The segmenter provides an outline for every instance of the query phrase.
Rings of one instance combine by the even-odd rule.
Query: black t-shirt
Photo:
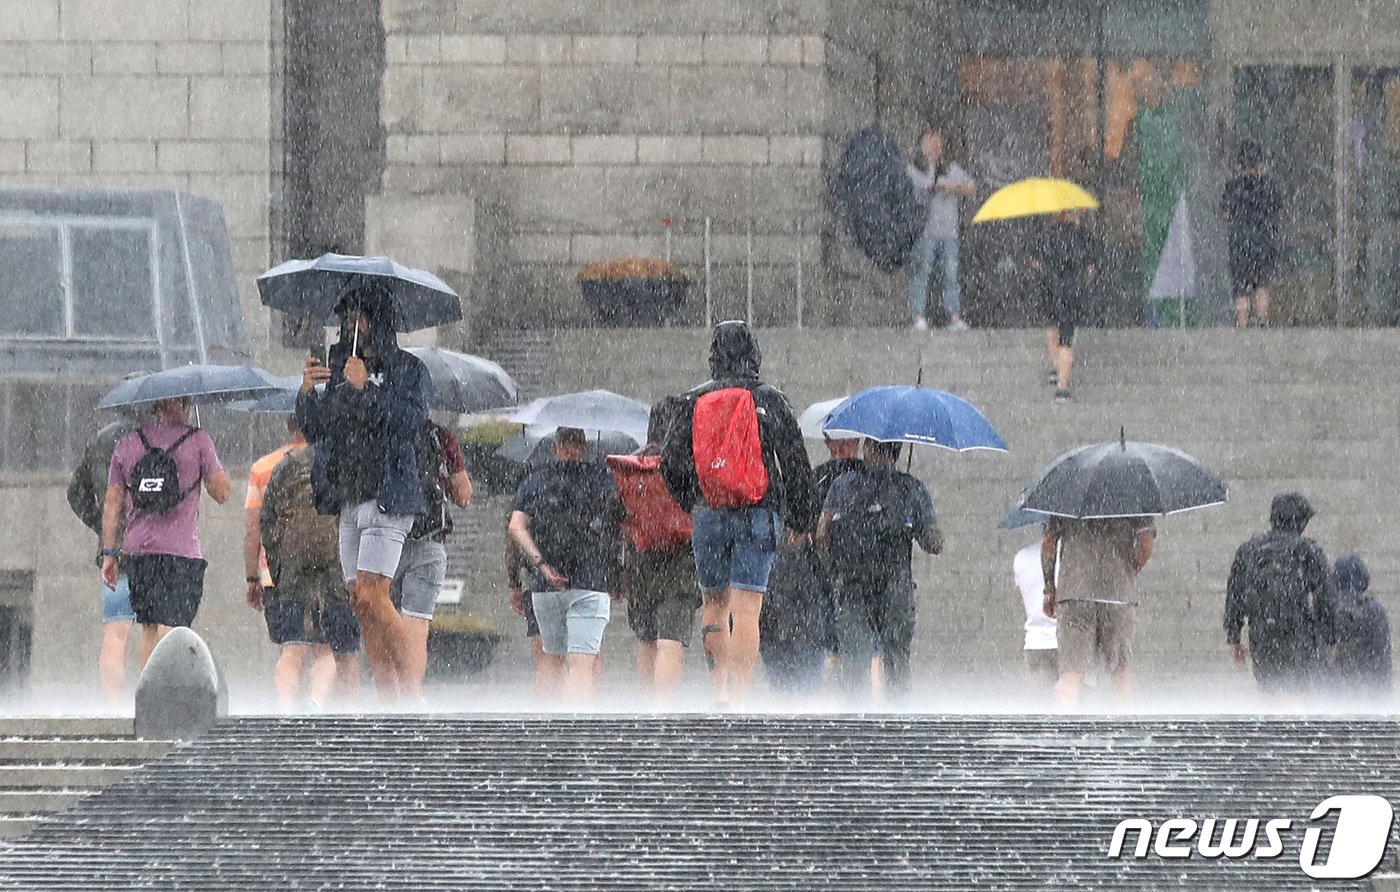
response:
[[[545,561],[567,577],[569,588],[596,591],[609,591],[617,552],[616,487],[611,475],[604,466],[589,462],[555,462],[529,473],[518,489],[513,509],[529,515],[531,534]],[[534,591],[550,591],[550,586],[536,570]]]
[[[1232,242],[1247,243],[1257,245],[1271,245],[1278,228],[1278,216],[1282,208],[1282,199],[1279,191],[1270,178],[1262,175],[1241,175],[1230,180],[1226,185],[1221,203],[1221,211],[1228,217],[1230,238]]]
[[[1048,227],[1040,243],[1038,254],[1046,284],[1052,287],[1082,283],[1083,275],[1090,266],[1101,267],[1104,250],[1102,241],[1083,225],[1054,221]]]

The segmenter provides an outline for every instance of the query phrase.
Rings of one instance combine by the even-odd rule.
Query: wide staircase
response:
[[[1306,827],[1319,827],[1329,840],[1338,818],[1308,821],[1316,805],[1335,793],[1371,794],[1400,802],[1400,748],[1392,720],[1327,718],[1049,718],[909,715],[781,716],[372,716],[234,719],[46,821],[20,840],[0,846],[0,890],[208,890],[322,889],[437,890],[885,890],[930,889],[1280,890],[1320,888],[1299,866]],[[1134,857],[1140,833],[1127,834],[1126,858],[1107,857],[1117,824],[1125,819],[1289,819],[1281,858],[1202,858]],[[1391,888],[1368,880],[1337,880],[1324,888],[1344,890]],[[1392,835],[1382,869],[1393,866],[1396,840]]]
[[[0,718],[0,839],[25,835],[45,816],[66,809],[129,775],[135,769],[168,753],[174,744],[164,741],[136,740],[133,735],[133,721],[128,718]]]

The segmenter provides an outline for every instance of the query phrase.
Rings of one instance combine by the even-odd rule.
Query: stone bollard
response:
[[[142,673],[135,693],[135,735],[140,739],[189,740],[201,735],[227,714],[227,690],[220,672],[205,642],[189,628],[178,627],[171,630],[156,646]]]

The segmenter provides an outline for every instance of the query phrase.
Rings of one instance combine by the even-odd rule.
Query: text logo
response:
[[[138,483],[138,491],[146,493],[159,492],[163,492],[164,478],[142,478]]]

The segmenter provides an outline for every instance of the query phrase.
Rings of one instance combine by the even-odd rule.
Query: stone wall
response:
[[[270,101],[270,12],[267,0],[14,0],[4,4],[0,21],[0,185],[150,187],[182,189],[217,200],[224,206],[250,327],[256,344],[266,343],[266,314],[259,311],[251,277],[266,268],[269,257]]]

